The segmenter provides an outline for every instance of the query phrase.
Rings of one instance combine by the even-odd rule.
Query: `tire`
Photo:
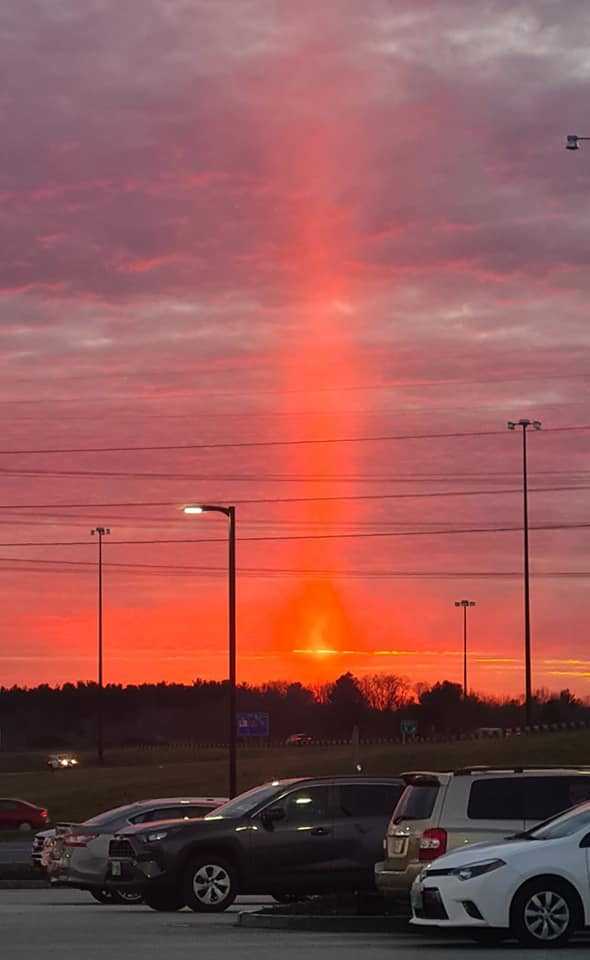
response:
[[[221,912],[225,910],[233,903],[238,892],[237,887],[237,880],[235,868],[228,862],[214,854],[198,856],[189,863],[185,871],[183,889],[186,904],[195,912]]]
[[[112,897],[112,903],[116,905],[137,905],[143,903],[144,901],[143,893],[138,891],[113,890],[111,895]]]
[[[143,902],[152,909],[159,912],[175,912],[183,908],[185,903],[181,895],[174,889],[162,888],[163,889],[146,890],[143,894]]]
[[[103,890],[95,888],[89,891],[92,897],[99,903],[103,905],[108,905],[113,903],[113,899],[111,891]]]
[[[549,878],[545,880],[541,878],[527,884],[515,895],[511,910],[511,931],[521,944],[528,947],[545,948],[561,947],[567,943],[573,933],[580,926],[579,905],[570,886],[556,878]]]

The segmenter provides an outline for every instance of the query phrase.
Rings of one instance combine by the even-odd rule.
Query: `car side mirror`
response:
[[[581,849],[582,848],[590,848],[590,833],[587,833],[582,839],[579,845]]]
[[[275,823],[285,819],[285,812],[282,807],[274,806],[263,811],[261,815],[261,822],[266,829],[272,829],[274,824]]]

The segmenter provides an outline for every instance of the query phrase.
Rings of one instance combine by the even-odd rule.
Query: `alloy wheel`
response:
[[[571,920],[570,907],[564,898],[555,891],[548,890],[534,893],[525,904],[524,913],[524,925],[531,936],[540,941],[546,942],[555,940],[562,936],[567,930]]]
[[[193,886],[194,894],[198,901],[208,906],[217,905],[227,898],[231,890],[231,879],[226,869],[218,864],[203,864],[195,872],[193,879]]]

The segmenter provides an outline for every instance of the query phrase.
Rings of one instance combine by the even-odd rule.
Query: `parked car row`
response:
[[[560,946],[579,926],[590,925],[590,768],[469,767],[449,772],[414,771],[398,777],[342,776],[278,780],[260,785],[225,803],[212,797],[148,801],[111,811],[80,825],[60,825],[43,839],[41,859],[53,882],[89,889],[97,899],[128,903],[142,900],[156,911],[174,911],[186,906],[197,912],[218,912],[227,909],[239,894],[269,894],[282,901],[325,893],[373,891],[405,902],[416,926],[463,927],[477,941],[515,937],[527,945]]]

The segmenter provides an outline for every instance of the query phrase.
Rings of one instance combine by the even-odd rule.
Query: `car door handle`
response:
[[[332,832],[330,828],[322,827],[318,826],[311,829],[310,833],[314,836],[324,836],[328,835]]]

